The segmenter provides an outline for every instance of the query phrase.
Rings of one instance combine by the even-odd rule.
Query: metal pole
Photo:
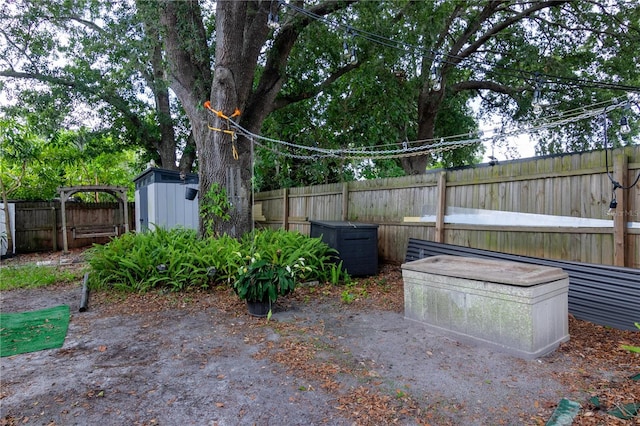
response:
[[[82,293],[82,295],[79,310],[81,312],[85,312],[88,308],[89,293],[88,284],[88,280],[89,274],[88,272],[84,274]]]

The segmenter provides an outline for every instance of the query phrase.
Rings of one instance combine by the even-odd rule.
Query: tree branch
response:
[[[498,33],[519,21],[543,9],[555,6],[559,6],[570,1],[571,0],[552,0],[533,4],[530,8],[529,8],[506,19],[502,20],[497,24],[492,27],[475,41],[463,50],[462,47],[468,40],[468,39],[463,40],[462,37],[452,50],[458,59],[459,58],[458,62],[474,53],[477,49]]]
[[[490,81],[474,80],[467,80],[469,81],[464,81],[450,85],[448,88],[455,93],[470,90],[489,90],[495,92],[502,93],[508,95],[512,97],[516,94],[522,91],[524,89],[515,88]]]
[[[35,67],[35,65],[29,54],[28,54],[26,46],[20,46],[11,39],[8,34],[4,29],[0,28],[0,32],[4,37],[5,41],[10,45],[24,57],[31,65]],[[5,61],[6,61],[8,66],[10,66],[13,70],[13,64],[11,64],[5,56]]]
[[[295,102],[309,98],[321,92],[330,83],[355,67],[352,65],[343,67],[319,85],[313,91],[296,94],[276,100],[276,96],[282,86],[285,76],[284,72],[288,58],[295,43],[300,34],[314,19],[306,14],[298,12],[281,27],[268,56],[266,65],[257,87],[252,94],[247,107],[248,115],[260,112],[260,118],[265,116],[274,110]],[[357,3],[358,0],[347,0],[345,1],[329,1],[320,3],[308,9],[312,15],[323,16],[346,8],[352,4]]]
[[[57,22],[74,21],[101,34],[105,34],[106,31],[101,27],[95,23],[81,18],[78,16],[62,16],[58,17],[46,15],[39,16],[45,19],[54,23]]]
[[[436,43],[437,46],[444,46],[446,37],[447,36],[454,21],[460,14],[464,5],[463,3],[456,4],[456,5],[454,10],[448,18],[446,23],[438,35]]]
[[[301,92],[293,95],[278,97],[274,102],[273,107],[273,111],[283,108],[290,104],[315,97],[317,95],[323,91],[342,76],[359,66],[359,64],[348,64],[330,75],[325,80],[314,86],[312,90]]]
[[[43,74],[22,72],[11,70],[4,70],[0,72],[0,77],[35,80],[51,84],[70,88],[82,93],[93,96],[111,105],[130,121],[133,126],[142,128],[142,123],[139,117],[131,112],[130,104],[124,99],[113,93],[108,93],[102,90],[98,87],[94,88],[78,81],[69,80],[59,77]]]
[[[180,2],[166,1],[159,4],[160,22],[163,27],[163,40],[172,82],[171,86],[181,100],[184,108],[199,105],[210,96],[212,81],[211,62],[204,28],[202,22],[200,7],[197,2]],[[189,35],[180,29],[188,26],[194,29]],[[136,2],[139,6],[146,3],[140,0]],[[193,117],[196,112],[188,111],[189,115]]]

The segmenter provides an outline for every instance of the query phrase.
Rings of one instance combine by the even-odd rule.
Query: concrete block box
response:
[[[514,262],[441,255],[402,264],[404,287],[405,318],[419,322],[429,327],[464,340],[482,343],[527,359],[539,357],[551,352],[563,342],[569,340],[568,327],[568,276],[562,269]]]

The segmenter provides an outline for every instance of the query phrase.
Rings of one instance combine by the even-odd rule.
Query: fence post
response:
[[[129,220],[128,203],[127,192],[128,191],[124,190],[120,192],[121,199],[123,204],[123,220],[125,229],[125,233],[128,233],[130,229],[129,228]]]
[[[436,209],[435,232],[435,241],[440,243],[444,243],[445,238],[444,231],[444,218],[446,211],[446,172],[442,171],[438,178],[438,195]]]
[[[627,213],[626,198],[626,189],[615,189],[617,204],[614,216],[613,236],[614,244],[613,250],[614,266],[625,266],[625,249]],[[626,178],[628,166],[628,160],[626,155],[618,155],[615,160],[614,169],[614,180],[624,187],[626,184]]]
[[[343,221],[347,221],[348,219],[348,211],[349,193],[348,182],[343,182],[342,189],[342,206],[341,213],[342,215],[341,220]]]
[[[63,254],[69,254],[68,247],[67,224],[66,219],[66,213],[65,204],[67,196],[65,190],[60,190],[61,198],[61,211],[62,225],[63,247]]]
[[[283,228],[284,230],[288,230],[289,222],[288,223],[289,213],[288,192],[288,188],[284,188],[283,193]]]
[[[54,252],[58,251],[57,236],[57,230],[56,211],[55,206],[53,206],[52,208],[51,206],[52,234],[52,242],[53,250]]]

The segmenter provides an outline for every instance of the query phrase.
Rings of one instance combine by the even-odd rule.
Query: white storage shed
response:
[[[197,193],[199,185],[198,174],[182,174],[178,171],[155,168],[149,168],[135,178],[135,201],[136,231],[140,232],[157,227],[168,229],[180,226],[191,229],[198,229],[199,219],[199,211]]]

